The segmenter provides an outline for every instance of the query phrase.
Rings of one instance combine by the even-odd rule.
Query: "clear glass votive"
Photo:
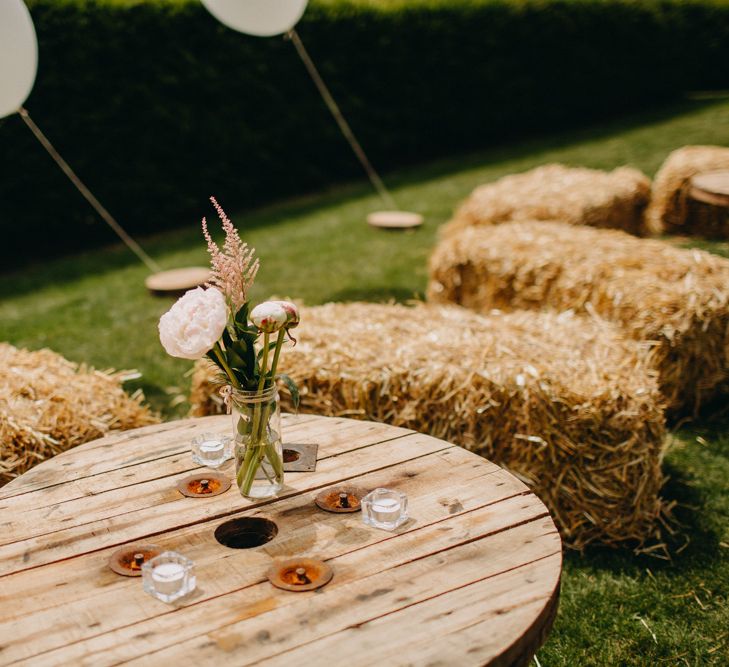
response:
[[[214,433],[204,433],[193,438],[191,445],[192,453],[192,458],[195,463],[212,468],[216,468],[222,465],[226,461],[232,458],[232,438]]]
[[[196,586],[196,578],[194,572],[194,563],[179,553],[167,551],[146,562],[142,566],[142,574],[144,591],[166,603],[170,603],[186,595],[194,590]]]
[[[398,491],[382,488],[377,488],[365,496],[361,501],[362,518],[365,524],[388,531],[393,531],[409,519],[407,510],[408,502],[406,494]]]

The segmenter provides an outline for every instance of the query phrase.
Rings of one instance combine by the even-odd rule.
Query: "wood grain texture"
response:
[[[317,470],[312,473],[288,473],[283,493],[276,499],[254,502],[241,497],[235,488],[219,496],[203,499],[184,498],[174,489],[177,480],[200,468],[191,461],[189,446],[193,436],[204,431],[229,431],[228,417],[183,420],[115,435],[81,446],[43,463],[0,490],[0,665],[157,665],[174,663],[264,665],[320,664],[337,660],[354,665],[524,664],[544,640],[556,613],[561,567],[561,542],[547,510],[523,483],[494,464],[443,441],[405,429],[346,419],[285,415],[283,441],[319,443]],[[105,566],[111,553],[121,545],[142,540],[181,552],[196,562],[198,590],[174,605],[166,605],[143,593],[140,580],[117,576]],[[347,481],[369,489],[384,486],[405,491],[410,499],[411,519],[393,534],[363,525],[360,514],[333,514],[320,511],[313,502],[319,490]],[[320,557],[334,569],[334,579],[321,590],[294,594],[271,587],[265,574],[273,561],[297,556]],[[262,516],[277,522],[279,535],[263,547],[231,551],[214,540],[213,531],[227,519],[242,516]]]

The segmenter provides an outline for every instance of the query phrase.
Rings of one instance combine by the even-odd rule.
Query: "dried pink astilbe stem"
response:
[[[235,312],[246,302],[248,291],[252,285],[259,267],[259,260],[254,257],[255,250],[242,241],[237,230],[215,198],[209,198],[216,209],[226,236],[222,251],[213,240],[209,232],[206,219],[202,218],[202,228],[211,258],[211,277],[207,285],[218,288],[226,297]]]

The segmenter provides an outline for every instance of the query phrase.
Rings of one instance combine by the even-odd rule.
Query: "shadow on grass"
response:
[[[682,239],[678,246],[685,248],[696,248],[725,257],[729,258],[729,242],[724,241],[720,242],[713,240],[686,238],[688,239]]]
[[[129,381],[124,384],[124,388],[128,393],[132,393],[140,388],[144,392],[145,402],[150,406],[152,410],[161,414],[164,421],[170,421],[187,417],[190,407],[188,399],[183,402],[175,401],[175,405],[171,405],[177,396],[171,394],[167,389],[157,384],[143,380],[137,380]],[[187,399],[189,393],[189,386],[183,386],[181,389]],[[190,382],[189,378],[182,378],[183,383]]]
[[[595,125],[558,132],[549,136],[539,135],[515,145],[509,144],[445,159],[440,159],[421,166],[402,168],[387,175],[388,184],[393,188],[402,188],[462,171],[534,156],[540,153],[610,136],[724,103],[724,100],[687,100],[631,114]],[[65,257],[30,263],[3,276],[0,282],[0,297],[15,296],[48,284],[56,284],[73,281],[90,274],[96,275],[137,265],[139,260],[122,245],[115,245],[100,249],[94,249]],[[287,200],[247,212],[236,212],[233,216],[242,231],[275,225],[291,217],[303,216],[326,207],[334,207],[353,199],[370,197],[379,204],[365,180],[352,183],[340,184],[330,190]],[[181,219],[191,219],[191,225],[180,229],[137,238],[153,259],[172,254],[192,252],[198,246],[201,250],[200,262],[204,261],[204,249],[198,225],[192,223],[210,212],[203,202],[199,212],[181,215]],[[162,261],[163,268],[176,268]]]
[[[629,545],[613,549],[599,546],[588,547],[583,553],[569,551],[565,553],[565,561],[581,569],[602,570],[635,576],[649,569],[654,572],[664,572],[678,577],[713,568],[723,557],[722,530],[712,518],[716,515],[716,508],[708,508],[712,501],[708,494],[712,491],[721,494],[721,490],[700,488],[702,482],[686,471],[685,465],[663,461],[663,471],[668,479],[661,492],[663,500],[677,503],[672,513],[674,521],[671,527],[676,531],[672,536],[665,530],[665,541],[671,554],[671,561],[645,554],[634,554]],[[716,437],[708,454],[712,457],[729,457],[729,441],[718,437],[727,427],[726,421],[716,423],[701,431],[707,438]],[[682,431],[683,437],[688,441],[695,440],[698,430]],[[696,443],[688,442],[685,447],[699,447]]]

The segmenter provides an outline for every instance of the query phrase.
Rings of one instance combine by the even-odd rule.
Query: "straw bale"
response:
[[[307,308],[303,311],[298,345],[282,354],[283,367],[300,384],[303,412],[370,419],[415,429],[457,443],[506,467],[529,485],[548,505],[568,544],[578,549],[593,541],[614,545],[627,541],[643,544],[656,537],[664,506],[658,495],[663,479],[660,468],[664,439],[664,418],[654,374],[647,368],[640,344],[620,339],[614,327],[572,315],[528,312],[482,316],[463,308],[422,304],[414,306],[350,303]],[[194,373],[192,399],[196,415],[220,410],[213,388],[215,372],[208,362],[201,362]]]
[[[724,226],[717,229],[711,207],[691,200],[688,196],[691,178],[702,172],[725,169],[729,169],[729,147],[709,146],[685,146],[671,153],[657,172],[652,188],[651,200],[646,212],[646,223],[654,232],[662,232],[724,238],[729,237],[729,227]]]
[[[429,301],[456,303],[482,313],[494,308],[571,310],[591,313],[622,326],[632,339],[652,343],[651,362],[659,374],[659,384],[669,407],[675,411],[696,410],[719,391],[729,375],[729,260],[698,250],[684,250],[659,240],[637,239],[619,231],[579,228],[560,223],[516,222],[494,227],[471,228],[441,241],[430,258]]]
[[[618,228],[637,235],[643,234],[643,213],[650,197],[650,180],[637,169],[622,167],[609,172],[584,168],[571,168],[558,164],[548,164],[526,172],[507,176],[476,188],[456,212],[453,219],[441,229],[441,233],[445,236],[472,225],[491,225],[513,220],[561,220],[570,224],[607,228]]]
[[[79,444],[104,436],[112,430],[123,430],[159,422],[158,417],[142,404],[143,396],[140,390],[130,397],[121,388],[123,373],[103,372],[78,366],[49,350],[30,351],[16,348],[6,343],[0,343],[0,486],[44,460]]]

